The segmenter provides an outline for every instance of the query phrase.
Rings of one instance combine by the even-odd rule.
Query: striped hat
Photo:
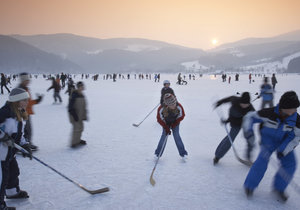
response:
[[[21,88],[15,88],[10,92],[9,99],[8,101],[10,102],[14,102],[21,101],[25,99],[28,99],[29,97],[29,96],[28,92]]]
[[[164,96],[164,104],[168,106],[174,106],[176,105],[177,101],[174,95],[170,94],[171,93],[166,93]]]

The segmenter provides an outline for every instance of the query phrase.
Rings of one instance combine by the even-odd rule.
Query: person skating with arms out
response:
[[[215,103],[214,106],[216,108],[225,103],[231,103],[231,106],[229,110],[229,117],[226,121],[222,119],[222,123],[230,123],[231,128],[229,132],[230,138],[231,136],[232,141],[234,141],[240,130],[242,125],[243,118],[248,112],[253,111],[254,111],[254,108],[250,101],[250,96],[249,92],[244,92],[241,97],[233,96],[228,97],[220,100]],[[217,148],[215,152],[215,156],[213,160],[213,165],[217,164],[222,157],[228,152],[231,147],[231,143],[227,134],[220,143]],[[247,153],[246,155],[248,160],[252,159],[251,158],[251,153],[253,146],[254,145],[248,144]]]
[[[33,105],[39,104],[42,100],[43,96],[39,94],[37,99],[32,99],[29,87],[28,87],[30,82],[30,78],[29,74],[24,72],[19,75],[20,83],[18,87],[23,89],[27,91],[29,95],[28,104],[26,110],[26,111],[28,115],[28,119],[26,123],[25,129],[26,139],[30,142],[30,146],[33,151],[37,150],[38,148],[37,146],[32,143],[32,126],[31,119],[30,115],[33,115],[34,114],[33,109]]]

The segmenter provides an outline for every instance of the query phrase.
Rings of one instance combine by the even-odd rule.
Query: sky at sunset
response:
[[[0,33],[5,35],[14,34],[30,35],[35,34],[70,33],[99,38],[143,38],[164,41],[189,47],[208,49],[223,43],[231,42],[250,37],[269,37],[300,29],[300,0],[0,0]]]

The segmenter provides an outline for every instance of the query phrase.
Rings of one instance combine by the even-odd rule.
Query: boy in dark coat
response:
[[[243,118],[249,111],[253,111],[255,110],[251,103],[250,102],[250,97],[249,92],[244,92],[241,97],[232,96],[220,100],[215,103],[215,108],[216,108],[224,103],[229,103],[229,101],[232,105],[230,108],[229,113],[229,117],[226,121],[222,121],[222,123],[230,123],[231,127],[229,134],[231,137],[232,141],[234,141],[240,130],[242,125]],[[213,164],[217,164],[222,157],[227,153],[231,146],[231,143],[229,139],[228,135],[226,135],[218,146],[215,152],[215,156],[213,160]],[[251,155],[251,153],[253,145],[249,144],[248,143],[247,157],[250,161]]]

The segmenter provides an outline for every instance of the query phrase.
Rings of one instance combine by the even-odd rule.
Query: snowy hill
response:
[[[0,72],[13,73],[17,73],[27,71],[33,73],[50,72],[54,71],[59,72],[65,71],[64,72],[80,73],[82,70],[79,66],[52,53],[48,53],[33,46],[24,42],[18,40],[9,36],[0,35]]]
[[[195,210],[228,209],[232,210],[277,209],[294,210],[299,208],[299,193],[290,185],[287,190],[290,199],[284,204],[279,203],[272,195],[272,180],[277,168],[276,154],[271,157],[275,165],[270,164],[264,178],[255,192],[253,198],[248,201],[243,190],[243,183],[248,172],[249,168],[238,162],[231,149],[217,166],[213,166],[212,161],[216,147],[225,135],[225,129],[220,125],[218,116],[212,109],[212,105],[218,98],[233,95],[237,92],[251,91],[253,100],[263,78],[254,77],[255,83],[248,84],[248,75],[240,75],[240,82],[222,83],[220,77],[205,75],[201,78],[197,75],[195,80],[188,80],[188,85],[180,86],[175,84],[178,74],[161,74],[161,81],[167,79],[171,81],[171,85],[179,101],[185,109],[186,116],[180,125],[180,133],[184,144],[189,155],[187,161],[183,162],[177,151],[172,135],[169,137],[165,151],[157,166],[154,176],[156,183],[154,188],[148,181],[155,162],[154,152],[161,134],[161,127],[156,121],[155,111],[137,128],[132,126],[132,123],[139,123],[159,102],[162,82],[156,83],[149,80],[118,80],[114,83],[110,80],[103,80],[100,74],[99,81],[83,80],[86,85],[85,93],[88,103],[89,121],[85,123],[85,130],[82,138],[87,141],[87,145],[81,148],[73,149],[69,147],[71,128],[67,113],[67,107],[68,96],[62,92],[63,105],[52,105],[53,99],[53,92],[45,92],[52,83],[41,78],[33,79],[30,86],[33,98],[37,92],[45,94],[44,100],[34,107],[35,114],[32,119],[33,123],[33,142],[41,148],[34,155],[64,174],[89,189],[96,189],[108,186],[112,190],[104,194],[90,195],[34,160],[25,159],[21,156],[17,156],[21,172],[20,179],[20,186],[30,194],[29,200],[8,200],[7,205],[26,210],[91,210],[106,209],[145,210],[158,209]],[[280,96],[287,90],[295,90],[300,97],[299,74],[283,75],[278,74],[275,98],[275,104],[279,101]],[[246,144],[241,132],[234,143],[240,156],[244,157]],[[292,183],[300,185],[299,164]],[[7,93],[0,98],[0,105],[4,104],[8,96]],[[255,156],[259,152],[258,137],[256,136]],[[260,106],[261,100],[256,100],[253,104],[257,110]],[[300,145],[295,150],[296,156],[300,158]],[[226,114],[229,106],[223,105],[223,109]],[[79,81],[81,77],[77,76],[74,81]],[[15,81],[12,86],[17,86]]]
[[[160,41],[136,38],[123,38],[101,39],[74,35],[72,34],[49,34],[47,35],[34,35],[30,36],[12,35],[15,38],[47,52],[55,54],[64,59],[67,59],[82,67],[87,72],[109,73],[120,72],[156,72],[160,71],[177,72],[181,70],[180,63],[186,61],[197,59],[200,55],[204,54],[204,50],[185,47]]]

